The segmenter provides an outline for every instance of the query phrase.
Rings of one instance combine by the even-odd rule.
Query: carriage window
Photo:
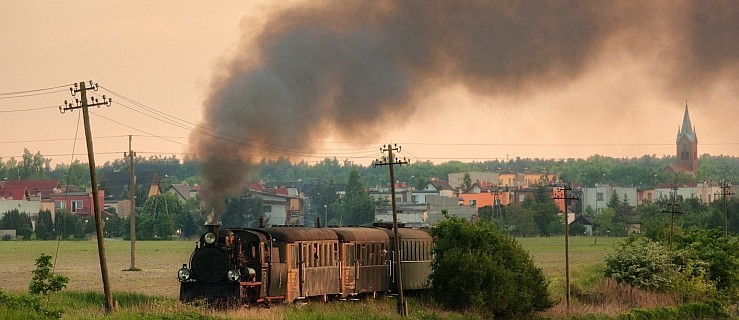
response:
[[[289,247],[290,251],[289,260],[290,258],[289,266],[294,269],[296,269],[298,265],[298,248],[294,245],[290,245]],[[282,253],[286,250],[282,250],[281,255],[281,261],[287,261],[282,257]]]
[[[332,261],[334,262],[332,263],[337,263],[341,258],[340,256],[339,258],[339,245],[338,243],[334,243],[333,253],[334,252]],[[333,264],[335,265],[337,264]]]
[[[347,266],[353,266],[355,262],[355,247],[353,244],[349,244],[346,248],[347,252],[346,251],[345,255],[348,261],[346,262],[348,262]]]
[[[312,256],[310,248],[310,244],[306,244],[303,248],[304,250],[304,254],[303,258],[306,263],[306,267],[312,267],[314,259],[312,259]]]

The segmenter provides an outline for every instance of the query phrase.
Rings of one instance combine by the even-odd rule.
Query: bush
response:
[[[722,231],[714,229],[706,229],[694,227],[689,229],[682,235],[677,238],[676,245],[679,248],[691,252],[694,259],[703,261],[706,265],[706,273],[708,278],[715,282],[716,288],[721,291],[726,298],[733,300],[739,297],[739,240],[735,237],[725,237]]]
[[[33,277],[29,285],[29,292],[32,294],[39,294],[48,295],[54,292],[57,292],[65,288],[68,282],[68,277],[58,274],[53,274],[51,271],[52,264],[51,263],[51,256],[42,253],[40,257],[36,261],[36,268],[33,272]]]
[[[431,233],[435,237],[433,271],[430,277],[432,287],[431,294],[436,301],[449,309],[468,309],[486,314],[495,318],[518,318],[530,316],[535,312],[546,310],[553,305],[547,290],[548,284],[541,270],[535,266],[530,256],[518,244],[515,240],[497,231],[494,225],[484,222],[473,224],[465,220],[449,217],[431,229]]]
[[[642,289],[666,292],[676,292],[681,294],[686,298],[704,296],[715,293],[715,283],[709,279],[707,263],[695,257],[693,251],[677,249],[671,252],[667,246],[642,236],[632,235],[623,242],[614,254],[608,254],[605,260],[606,266],[604,272],[605,276],[615,279],[618,283],[625,283]]]
[[[62,310],[44,308],[41,304],[40,297],[36,296],[21,295],[15,296],[8,295],[0,290],[0,309],[6,308],[13,311],[13,315],[25,318],[37,318],[41,319],[45,318],[50,319],[57,319],[61,318],[63,313]],[[2,314],[6,314],[8,312],[2,312]]]
[[[677,266],[672,262],[672,258],[668,248],[666,248],[659,243],[643,237],[635,236],[631,236],[624,241],[613,255],[607,255],[605,260],[606,264],[606,268],[604,271],[605,276],[615,279],[620,283],[624,283],[644,289],[662,291],[666,291],[672,287],[674,278],[678,270]]]

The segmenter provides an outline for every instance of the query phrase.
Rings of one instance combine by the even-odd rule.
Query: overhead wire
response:
[[[61,240],[63,236],[64,230],[64,212],[59,216],[60,222],[59,234],[57,236],[57,244],[52,272],[54,272],[54,270],[57,265],[57,259],[58,259]],[[64,206],[66,209],[66,206],[69,194],[69,183],[71,176],[72,165],[70,165],[68,170],[65,188]],[[76,147],[77,137],[79,133],[81,115],[79,112],[77,124],[75,132],[75,138],[73,139],[72,154],[74,155]],[[72,156],[70,163],[74,163],[74,156]],[[97,197],[97,194],[92,196]]]
[[[285,145],[256,140],[243,137],[220,131],[173,116],[155,109],[124,96],[107,88],[102,87],[107,91],[120,98],[148,111],[156,114],[160,117],[168,117],[177,121],[167,120],[162,120],[163,122],[173,124],[172,122],[181,122],[175,126],[206,134],[212,137],[229,142],[252,147],[259,148],[263,150],[278,153],[284,151],[282,148],[303,150],[308,152],[313,151],[323,151],[319,148],[309,148],[298,146]],[[347,149],[350,151],[363,151],[368,150],[365,148]],[[239,139],[238,142],[223,136]],[[264,144],[275,148],[271,148],[263,147]],[[326,149],[332,151],[336,151],[336,149]],[[189,124],[189,126],[183,125],[181,123]],[[143,114],[141,111],[135,111]]]
[[[279,155],[315,158],[319,158],[323,155],[347,157],[355,159],[369,159],[376,158],[370,153],[375,147],[349,148],[315,148],[280,144],[251,139],[224,132],[171,115],[146,105],[123,95],[104,86],[99,86],[119,99],[116,103],[131,111],[170,125],[193,132],[200,133],[218,140]],[[668,146],[673,144],[667,143],[433,143],[408,141],[410,142],[397,142],[402,145],[435,146],[453,146],[457,147],[474,146],[507,147],[605,147],[644,146]],[[140,136],[156,138],[193,149],[208,152],[221,152],[221,150],[207,149],[173,140],[188,137],[174,137],[155,134],[96,113],[93,113],[98,116],[127,128],[146,134]],[[64,90],[56,90],[70,85],[11,92],[0,93],[0,99],[27,96],[31,96],[66,91]],[[58,106],[4,110],[0,110],[1,113],[26,112],[58,108]],[[25,143],[59,141],[64,139],[44,139],[42,140],[30,140],[7,142],[0,141],[0,144],[15,143]],[[368,144],[372,142],[364,142],[335,141],[331,142],[321,142],[321,144]],[[507,158],[475,157],[453,157],[460,160],[506,159]],[[705,146],[739,145],[739,142],[722,142],[720,143],[701,143]],[[448,159],[439,157],[427,158],[421,158],[409,153],[412,157],[417,159],[440,160]],[[96,152],[96,154],[111,154],[117,152]],[[167,152],[167,154],[188,154],[176,152]],[[53,156],[65,156],[70,154],[57,154]],[[124,137],[122,136],[108,136],[109,137]]]

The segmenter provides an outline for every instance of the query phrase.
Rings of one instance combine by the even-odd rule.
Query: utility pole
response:
[[[727,196],[731,195],[735,195],[733,191],[729,190],[731,187],[731,183],[726,181],[722,181],[720,186],[721,190],[721,192],[720,193],[716,193],[716,196],[720,195],[722,196],[723,204],[724,221],[725,236],[728,236],[728,224],[727,201]]]
[[[500,195],[502,195],[502,191],[501,193],[500,188],[497,184],[493,190],[493,197],[492,214],[492,218],[496,219],[502,218],[502,207]]]
[[[677,209],[677,190],[678,190],[677,186],[673,186],[672,191],[671,200],[667,203],[670,208],[669,210],[662,210],[662,212],[671,214],[670,225],[670,229],[669,242],[670,250],[672,253],[673,247],[673,241],[674,219],[674,215],[677,213],[681,213],[681,211]]]
[[[70,103],[65,100],[64,105],[58,108],[62,114],[69,110],[82,109],[84,122],[89,164],[92,189],[92,195],[99,257],[105,297],[106,299],[105,308],[107,314],[113,311],[113,300],[108,277],[108,272],[104,245],[103,228],[101,212],[101,206],[98,195],[98,185],[96,175],[96,169],[90,125],[88,107],[111,106],[112,100],[103,96],[102,102],[91,96],[89,104],[87,98],[87,90],[97,91],[99,87],[97,83],[89,82],[90,87],[88,89],[84,81],[74,85],[70,90],[72,96],[79,92],[81,94],[80,99],[76,99],[75,104]]]
[[[390,177],[391,206],[393,219],[394,247],[394,256],[396,265],[395,272],[397,283],[398,296],[397,309],[398,313],[403,317],[407,317],[408,313],[407,306],[404,297],[402,282],[401,260],[400,247],[400,239],[398,235],[398,230],[397,215],[395,193],[395,186],[394,165],[403,165],[409,163],[405,159],[401,160],[397,160],[394,158],[393,151],[400,152],[401,148],[396,145],[388,144],[380,148],[381,152],[388,152],[388,157],[381,160],[375,160],[373,163],[373,167],[389,165]]]
[[[570,283],[569,260],[569,234],[568,211],[568,205],[571,200],[579,201],[580,197],[576,195],[572,196],[568,196],[568,191],[571,191],[572,189],[570,185],[566,185],[557,189],[559,189],[564,192],[562,196],[555,196],[551,199],[558,200],[564,200],[564,211],[565,233],[565,278],[566,300],[566,307],[569,311],[570,303]]]
[[[131,263],[129,271],[137,271],[135,263],[135,252],[136,230],[136,225],[135,218],[136,220],[135,208],[136,202],[135,185],[136,181],[135,174],[135,159],[136,153],[132,149],[132,137],[133,136],[129,135],[129,152],[127,153],[124,152],[124,157],[129,157],[130,177],[129,189],[130,211],[129,215],[130,223],[130,236],[131,240],[130,247]]]

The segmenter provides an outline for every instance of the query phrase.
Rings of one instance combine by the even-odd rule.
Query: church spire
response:
[[[689,114],[687,100],[686,102],[684,116],[681,126],[677,135],[677,140],[679,141],[681,136],[686,136],[692,142],[697,142],[697,136],[691,123]]]
[[[693,128],[690,120],[688,108],[687,101],[686,102],[684,116],[682,124],[681,131],[683,133],[693,133]]]

